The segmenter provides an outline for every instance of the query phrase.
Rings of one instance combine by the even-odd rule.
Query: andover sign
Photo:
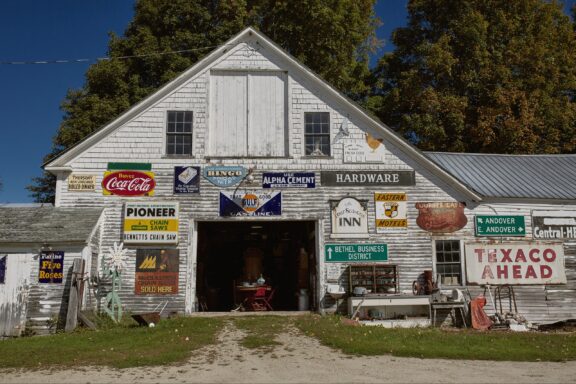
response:
[[[526,233],[524,216],[500,216],[478,215],[475,218],[475,236],[513,236],[521,237],[525,236],[525,231]]]
[[[555,284],[566,284],[566,277],[564,267],[564,258],[563,245],[559,243],[551,243],[521,241],[506,243],[465,243],[466,257],[466,267],[468,283],[477,284],[508,285],[532,285]]]

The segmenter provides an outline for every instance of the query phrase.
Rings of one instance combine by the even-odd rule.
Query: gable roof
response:
[[[44,206],[20,207],[16,206],[0,207],[0,243],[39,244],[77,243],[86,245],[97,224],[103,209],[70,208],[57,208],[50,205]]]
[[[512,155],[490,154],[453,153],[425,152],[427,156],[447,171],[484,197],[491,198],[536,199],[569,200],[576,199],[576,155]]]
[[[452,188],[473,201],[481,201],[481,196],[426,157],[423,153],[387,126],[369,114],[298,61],[264,35],[250,27],[245,29],[170,82],[162,87],[154,93],[138,103],[114,120],[63,153],[43,165],[45,169],[49,171],[70,170],[69,163],[83,152],[150,107],[175,90],[191,78],[205,69],[229,52],[231,47],[246,41],[253,41],[280,57],[286,64],[288,70],[293,72],[312,84],[335,100],[369,128],[381,134],[383,139],[387,140],[399,148],[418,163],[423,168],[436,175]]]

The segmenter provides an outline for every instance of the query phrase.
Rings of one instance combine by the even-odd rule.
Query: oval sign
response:
[[[130,170],[124,170],[122,171],[106,172],[101,184],[105,195],[135,196],[148,195],[152,195],[156,184],[152,172],[145,172]]]

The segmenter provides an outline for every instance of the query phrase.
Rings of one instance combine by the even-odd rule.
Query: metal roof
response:
[[[559,200],[576,199],[576,155],[513,155],[491,154],[457,153],[425,152],[425,155],[462,182],[485,197],[502,198],[555,199]]]
[[[0,243],[46,243],[50,244],[63,243],[87,243],[89,238],[101,215],[103,209],[69,208],[56,208],[52,206],[26,207],[0,206]]]

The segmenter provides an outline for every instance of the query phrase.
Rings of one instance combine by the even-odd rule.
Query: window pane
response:
[[[192,135],[193,111],[167,111],[167,126],[166,133],[167,131],[166,144],[166,154],[171,155],[188,155],[192,154]]]
[[[330,115],[328,112],[307,112],[304,114],[305,120],[305,154],[307,155],[330,156],[330,123],[329,125]]]
[[[440,280],[442,285],[458,285],[462,284],[462,271],[460,249],[460,242],[452,240],[438,240],[436,243],[436,273],[441,275]]]

